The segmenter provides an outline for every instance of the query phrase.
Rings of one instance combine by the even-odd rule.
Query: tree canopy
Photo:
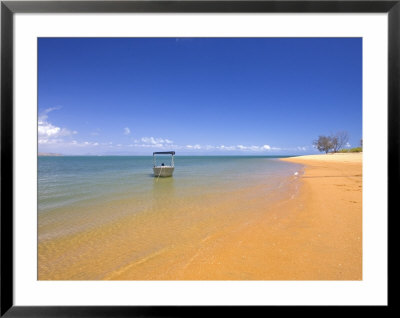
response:
[[[314,141],[313,144],[319,151],[327,153],[331,151],[333,152],[337,152],[341,149],[348,143],[349,137],[347,132],[343,131],[339,132],[336,132],[338,133],[328,136],[320,135],[317,140]]]

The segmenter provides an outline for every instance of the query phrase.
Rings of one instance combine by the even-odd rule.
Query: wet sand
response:
[[[119,211],[107,223],[57,238],[44,238],[38,241],[38,279],[79,280],[361,280],[362,274],[362,154],[340,154],[335,155],[307,156],[281,159],[305,164],[304,175],[299,176],[301,185],[296,196],[283,197],[272,203],[263,196],[264,190],[256,186],[239,192],[202,198],[192,206],[175,202],[173,207],[154,201],[155,209],[141,214],[124,213],[135,203],[128,200],[115,202],[93,208],[93,216],[98,215],[99,209],[104,212]],[[93,223],[88,212],[88,224]],[[45,218],[39,222],[45,224]]]

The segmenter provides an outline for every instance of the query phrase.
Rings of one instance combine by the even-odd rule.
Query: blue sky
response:
[[[39,152],[51,152],[73,155],[91,154],[96,155],[150,155],[153,151],[173,150],[182,155],[287,155],[318,153],[311,144],[319,135],[326,135],[346,130],[350,137],[349,146],[358,147],[362,136],[362,38],[39,38],[38,43],[38,130]]]

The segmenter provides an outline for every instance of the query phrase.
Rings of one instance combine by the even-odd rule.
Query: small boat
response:
[[[169,151],[167,152],[153,152],[153,167],[154,177],[170,177],[173,175],[174,169],[174,159],[175,151]],[[156,155],[171,155],[171,160],[170,165],[165,165],[164,162],[157,166]]]

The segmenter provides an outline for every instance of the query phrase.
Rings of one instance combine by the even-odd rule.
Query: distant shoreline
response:
[[[282,158],[281,160],[299,163],[304,164],[309,164],[314,163],[317,161],[325,162],[348,163],[362,163],[362,152],[356,152],[352,153],[333,153],[323,154],[311,155],[297,156]]]
[[[39,152],[38,155],[39,156],[63,156],[62,154],[56,153],[43,153]]]

